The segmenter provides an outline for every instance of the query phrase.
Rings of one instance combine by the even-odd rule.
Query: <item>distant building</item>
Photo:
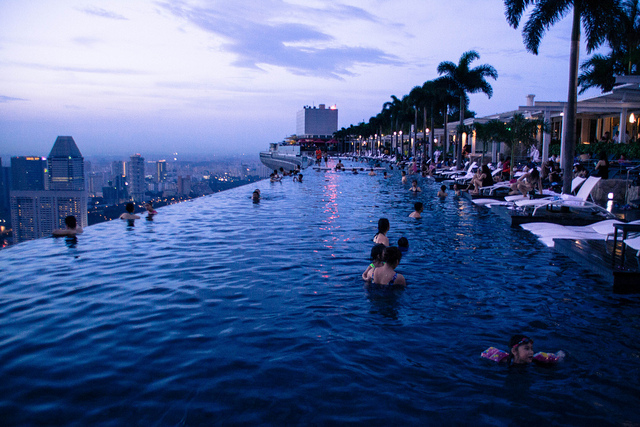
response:
[[[52,231],[59,228],[64,228],[64,218],[69,215],[75,216],[79,226],[86,227],[88,223],[87,218],[87,193],[85,188],[84,169],[84,160],[72,137],[68,136],[63,136],[57,138],[47,160],[47,175],[48,189],[12,189],[10,197],[12,228],[15,243],[51,235]],[[14,177],[20,182],[27,182],[26,187],[39,187],[39,184],[31,183],[29,179],[20,173]],[[12,186],[26,188],[23,184]]]
[[[59,136],[56,141],[47,159],[48,165],[49,190],[62,190],[85,191],[84,160],[75,142],[71,136]]]
[[[297,113],[297,134],[298,138],[319,139],[330,139],[338,129],[338,109],[334,106],[327,109],[324,104],[320,104],[318,108],[306,106]]]
[[[188,195],[191,191],[191,177],[192,176],[188,175],[184,177],[182,176],[178,176],[177,183],[177,194],[180,195]]]
[[[117,176],[125,177],[127,176],[127,172],[126,163],[123,161],[113,161],[111,165],[111,177],[113,178]]]
[[[160,160],[156,162],[156,182],[159,183],[165,181],[167,177],[167,165],[166,160]]]
[[[127,174],[127,179],[129,191],[129,194],[134,202],[143,202],[146,188],[145,179],[145,167],[144,158],[139,154],[130,155],[130,162],[128,163]]]
[[[11,190],[45,190],[48,177],[46,176],[47,170],[47,162],[45,158],[37,156],[28,156],[24,157],[11,157],[11,171],[12,179]]]

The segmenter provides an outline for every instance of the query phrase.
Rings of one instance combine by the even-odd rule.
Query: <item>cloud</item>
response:
[[[27,101],[26,99],[10,97],[8,96],[4,96],[0,95],[0,103],[3,103],[15,101]]]
[[[63,66],[47,65],[34,63],[30,63],[12,62],[5,65],[11,65],[33,69],[39,70],[54,71],[76,72],[87,73],[125,75],[141,75],[148,74],[137,70],[127,69],[94,68],[81,67]]]
[[[100,8],[92,7],[91,8],[79,9],[82,12],[92,15],[110,19],[119,20],[129,20],[122,15]]]
[[[377,18],[362,9],[343,5],[333,5],[325,10],[307,7],[298,7],[278,1],[265,2],[259,10],[254,7],[255,3],[238,1],[238,7],[230,9],[201,8],[188,5],[182,2],[158,3],[163,9],[203,30],[222,38],[222,48],[238,56],[233,65],[251,69],[262,69],[261,65],[282,67],[295,74],[337,78],[353,75],[352,68],[357,65],[370,64],[386,64],[395,65],[401,63],[395,55],[386,53],[378,48],[339,45],[333,37],[305,22],[317,22],[319,14],[336,18],[376,22]],[[288,16],[290,21],[283,22],[281,16]]]

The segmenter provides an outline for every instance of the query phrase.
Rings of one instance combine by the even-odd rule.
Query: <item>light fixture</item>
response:
[[[636,119],[634,113],[631,113],[629,117],[629,123],[635,123],[636,121]]]

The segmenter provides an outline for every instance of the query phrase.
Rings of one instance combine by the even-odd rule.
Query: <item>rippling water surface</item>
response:
[[[439,184],[421,179],[422,194],[412,195],[394,170],[389,178],[306,170],[303,184],[262,182],[161,209],[152,222],[141,218],[133,228],[118,220],[89,227],[75,242],[50,238],[17,245],[0,252],[0,419],[3,425],[57,424],[64,425],[99,425],[302,424],[363,423],[375,425],[440,424],[510,425],[520,423],[567,425],[640,425],[640,394],[639,297],[613,295],[610,284],[538,243],[527,232],[510,228],[485,209],[450,195],[444,202],[435,197]],[[393,294],[367,293],[361,280],[379,217],[391,219],[390,242],[406,235],[411,244],[398,269],[408,280],[407,290]],[[520,332],[533,336],[536,351],[564,350],[569,357],[557,367],[506,368],[479,358],[480,352],[491,345],[504,348],[511,334]],[[416,200],[426,204],[422,220],[407,218]],[[262,190],[263,200],[255,205],[249,199],[255,185]]]

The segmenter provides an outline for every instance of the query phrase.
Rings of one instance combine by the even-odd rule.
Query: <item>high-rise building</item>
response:
[[[87,196],[84,179],[84,160],[72,137],[58,137],[47,160],[48,166],[47,180],[49,188],[38,189],[20,189],[12,190],[10,194],[11,216],[14,241],[19,242],[50,235],[53,230],[64,227],[64,220],[66,216],[71,215],[75,216],[79,226],[86,227],[88,223],[87,218]],[[27,187],[31,185],[30,180],[19,173],[15,178],[20,182],[27,182]]]
[[[11,157],[11,169],[12,179],[11,190],[46,190],[46,183],[47,163],[46,159],[38,156],[28,156],[24,157]]]
[[[191,177],[192,176],[188,175],[184,177],[182,176],[178,176],[177,183],[177,191],[178,195],[188,195],[191,191]]]
[[[71,136],[58,136],[50,153],[47,160],[48,162],[49,190],[62,190],[85,191],[84,160],[75,142]]]
[[[113,161],[111,165],[111,177],[114,178],[117,176],[126,177],[127,173],[126,162],[122,161]]]
[[[327,109],[324,104],[320,104],[318,108],[314,107],[306,106],[297,113],[297,137],[307,138],[330,139],[338,128],[338,109],[334,106]]]
[[[161,182],[165,181],[167,177],[167,165],[166,160],[158,160],[156,163],[156,182],[160,183]]]
[[[129,186],[129,194],[134,202],[143,202],[146,188],[145,181],[145,167],[144,158],[139,154],[130,155],[130,162],[128,163],[127,178]]]

